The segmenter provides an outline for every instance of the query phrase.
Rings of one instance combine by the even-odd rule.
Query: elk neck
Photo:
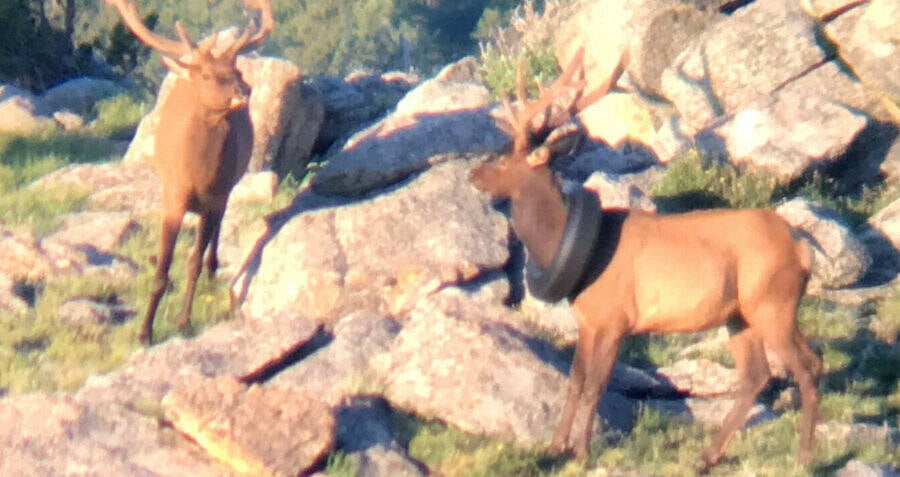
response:
[[[225,126],[227,116],[230,112],[229,108],[215,109],[209,107],[198,100],[199,94],[196,90],[197,86],[184,79],[178,79],[169,94],[168,103],[174,105],[188,122],[198,125],[203,129],[212,129]]]
[[[561,243],[567,219],[567,210],[560,192],[551,171],[545,170],[546,175],[540,174],[533,177],[511,198],[512,224],[516,234],[523,243],[530,256],[540,268],[546,268],[550,266]]]

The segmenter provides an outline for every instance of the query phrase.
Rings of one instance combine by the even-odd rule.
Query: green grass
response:
[[[523,449],[502,441],[468,434],[449,426],[437,423],[424,423],[419,426],[409,443],[409,451],[410,455],[441,475],[492,476],[529,476],[552,475],[560,470],[564,463],[560,460],[546,456],[542,451],[535,449]]]
[[[865,222],[868,218],[900,197],[900,183],[884,183],[870,187],[865,185],[860,192],[853,194],[849,193],[842,188],[838,180],[828,177],[817,171],[810,178],[795,184],[783,187],[775,194],[774,199],[778,200],[798,196],[803,197],[812,202],[836,210],[853,228]]]
[[[900,337],[900,289],[895,289],[892,293],[880,301],[877,306],[876,316],[870,324],[870,330],[874,333],[878,340],[894,346]]]
[[[51,190],[39,189],[18,189],[0,195],[0,224],[12,228],[25,228],[33,231],[39,236],[50,232],[58,228],[60,218],[69,213],[84,210],[88,193],[83,190],[68,188],[60,188]]]
[[[45,134],[30,136],[0,134],[0,172],[0,177],[6,177],[0,184],[5,186],[7,191],[12,186],[22,186],[41,176],[72,163],[86,163],[107,161],[118,158],[121,152],[121,144],[106,138],[71,134]]]
[[[851,194],[843,190],[837,180],[817,172],[811,176],[789,184],[779,184],[775,177],[762,172],[750,172],[705,156],[694,149],[670,163],[660,179],[650,193],[662,212],[679,212],[696,209],[769,207],[793,197],[803,197],[812,202],[835,210],[853,227],[860,225],[875,213],[900,197],[900,184],[896,183],[865,187],[858,193]]]
[[[140,347],[138,340],[141,319],[146,308],[155,267],[149,258],[156,253],[159,233],[157,225],[145,222],[139,230],[114,252],[130,257],[142,267],[133,280],[118,280],[104,277],[74,276],[51,277],[39,285],[35,307],[24,317],[0,316],[0,386],[13,392],[73,390],[78,388],[89,375],[112,370]],[[176,248],[176,255],[170,273],[172,288],[161,301],[155,320],[154,337],[158,343],[179,333],[175,324],[183,298],[186,259],[194,240],[192,231],[182,230]],[[61,322],[58,313],[60,306],[74,297],[89,297],[102,302],[116,301],[127,304],[136,313],[121,324],[77,326]],[[198,283],[191,319],[196,331],[230,317],[230,303],[226,282],[222,280],[208,281],[204,273]]]
[[[57,226],[58,218],[68,213],[83,210],[88,191],[73,188],[65,188],[34,190],[27,188],[28,184],[40,177],[71,163],[106,161],[117,157],[121,146],[107,139],[67,134],[26,136],[2,134],[0,138],[0,216],[7,227],[29,227],[39,234],[51,231]]]
[[[356,477],[359,473],[361,466],[361,461],[359,456],[348,454],[342,451],[335,451],[328,455],[325,468],[325,474],[331,477]]]
[[[0,388],[15,393],[34,391],[63,391],[77,389],[89,375],[113,370],[141,346],[138,342],[141,320],[146,309],[155,270],[154,258],[157,253],[160,229],[157,218],[140,218],[140,228],[112,252],[130,259],[140,267],[134,278],[125,280],[84,275],[52,276],[39,283],[27,284],[35,290],[35,306],[24,315],[0,314]],[[30,167],[20,167],[30,162],[10,160],[12,167],[6,167],[13,189],[0,192],[0,213],[6,226],[19,225],[30,228],[41,234],[52,232],[63,214],[87,208],[86,192],[57,189],[33,190],[15,185],[31,181]],[[154,323],[154,338],[158,343],[179,334],[176,323],[182,304],[186,279],[186,260],[194,243],[195,231],[183,228],[179,236],[170,273],[171,285],[159,306]],[[102,302],[126,303],[134,312],[123,324],[70,326],[59,319],[59,307],[74,297],[89,297]],[[203,272],[198,283],[191,318],[195,334],[208,325],[231,318],[230,299],[225,279],[210,281]],[[245,221],[253,221],[273,211],[287,207],[304,185],[289,177],[281,183],[274,200],[243,204]],[[73,159],[82,159],[76,149]]]
[[[677,212],[698,209],[726,207],[741,208],[764,207],[770,205],[777,187],[777,182],[774,177],[764,174],[754,174],[743,172],[731,165],[717,162],[693,150],[670,163],[662,177],[652,190],[651,195],[661,210],[665,212]]]
[[[811,296],[805,296],[801,300],[797,315],[800,328],[807,337],[816,338],[834,339],[852,336],[859,324],[863,308],[839,304]]]
[[[133,135],[140,120],[149,110],[147,103],[133,95],[127,94],[121,94],[116,96],[99,101],[94,107],[96,118],[90,123],[88,130],[94,135],[119,139],[130,139]]]

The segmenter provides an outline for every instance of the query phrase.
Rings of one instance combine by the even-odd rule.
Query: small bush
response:
[[[518,59],[504,54],[496,48],[488,46],[483,48],[481,56],[482,68],[482,78],[496,99],[507,98],[515,94],[517,69],[521,61],[525,69],[524,74],[526,81],[526,93],[530,96],[536,95],[538,91],[538,84],[546,84],[559,75],[559,68],[552,50],[549,46],[541,49],[525,51]]]
[[[880,301],[877,306],[876,312],[876,316],[870,324],[870,328],[878,339],[888,344],[895,345],[900,337],[900,289],[896,289],[891,294]]]
[[[770,205],[777,185],[775,178],[763,173],[753,174],[739,170],[730,164],[720,163],[701,154],[697,150],[693,150],[672,162],[652,191],[652,196],[661,210],[673,212],[697,209],[725,207],[737,208],[754,207],[764,207]]]
[[[89,126],[89,130],[96,135],[118,139],[129,139],[133,136],[137,126],[141,119],[146,113],[148,109],[147,104],[134,96],[126,94],[121,94],[98,102],[94,107],[96,118]]]
[[[839,213],[854,227],[864,223],[868,218],[900,197],[900,184],[894,183],[886,183],[871,187],[865,186],[858,194],[850,194],[845,191],[837,179],[826,176],[817,171],[808,179],[781,189],[775,193],[775,200],[790,197],[801,196],[810,201],[835,210]]]

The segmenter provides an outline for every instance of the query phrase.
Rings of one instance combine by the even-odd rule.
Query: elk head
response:
[[[583,49],[579,50],[557,80],[548,88],[540,87],[540,97],[534,101],[527,101],[525,90],[523,69],[520,64],[517,73],[517,103],[514,108],[507,99],[503,101],[503,111],[496,124],[513,140],[512,150],[495,160],[484,163],[472,170],[468,178],[474,187],[499,199],[511,199],[513,228],[537,263],[545,268],[551,262],[561,241],[566,221],[566,211],[554,172],[548,167],[553,155],[549,145],[534,146],[532,139],[548,129],[549,123],[561,124],[579,111],[606,94],[627,62],[627,54],[623,53],[619,63],[607,81],[590,94],[583,96],[584,81],[574,77],[582,69]],[[552,115],[550,109],[556,99],[568,90],[575,90],[574,99],[563,116],[550,121]],[[544,111],[544,119],[536,130],[533,126],[534,119]]]
[[[270,1],[244,0],[247,7],[261,11],[262,25],[258,30],[252,20],[232,44],[220,52],[213,52],[217,37],[213,36],[198,45],[191,39],[182,23],[177,21],[175,27],[179,40],[175,41],[158,35],[147,28],[141,20],[135,5],[126,0],[105,0],[108,4],[116,8],[124,23],[141,42],[162,55],[162,60],[166,67],[179,78],[187,80],[192,87],[198,105],[210,111],[226,114],[231,111],[244,107],[248,104],[249,87],[243,80],[240,73],[236,68],[236,56],[242,51],[260,44],[272,30],[274,22]]]

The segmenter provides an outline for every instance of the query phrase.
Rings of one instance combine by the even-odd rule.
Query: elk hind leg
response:
[[[791,320],[792,329],[786,332],[782,330],[776,330],[766,336],[766,343],[779,357],[793,376],[799,387],[801,399],[801,418],[799,426],[799,461],[805,465],[811,463],[813,457],[815,442],[815,427],[818,420],[818,407],[819,399],[817,387],[819,375],[822,368],[822,361],[810,348],[805,338],[796,326],[795,321]]]
[[[217,223],[213,214],[203,213],[200,219],[199,234],[196,241],[195,246],[188,260],[187,282],[182,309],[178,321],[178,329],[184,330],[189,326],[192,306],[197,282],[200,274],[203,255],[210,241]]]
[[[156,271],[151,291],[148,307],[143,322],[139,338],[143,344],[152,344],[152,330],[154,318],[159,304],[169,284],[169,271],[172,261],[174,249],[181,224],[186,209],[182,207],[166,212],[162,222],[160,245]]]
[[[760,392],[764,389],[771,377],[762,340],[754,328],[744,328],[739,331],[733,332],[729,346],[735,362],[738,379],[737,387],[733,406],[724,419],[722,426],[710,445],[702,453],[699,471],[704,472],[717,463],[720,459],[735,433],[745,422],[748,414]]]

